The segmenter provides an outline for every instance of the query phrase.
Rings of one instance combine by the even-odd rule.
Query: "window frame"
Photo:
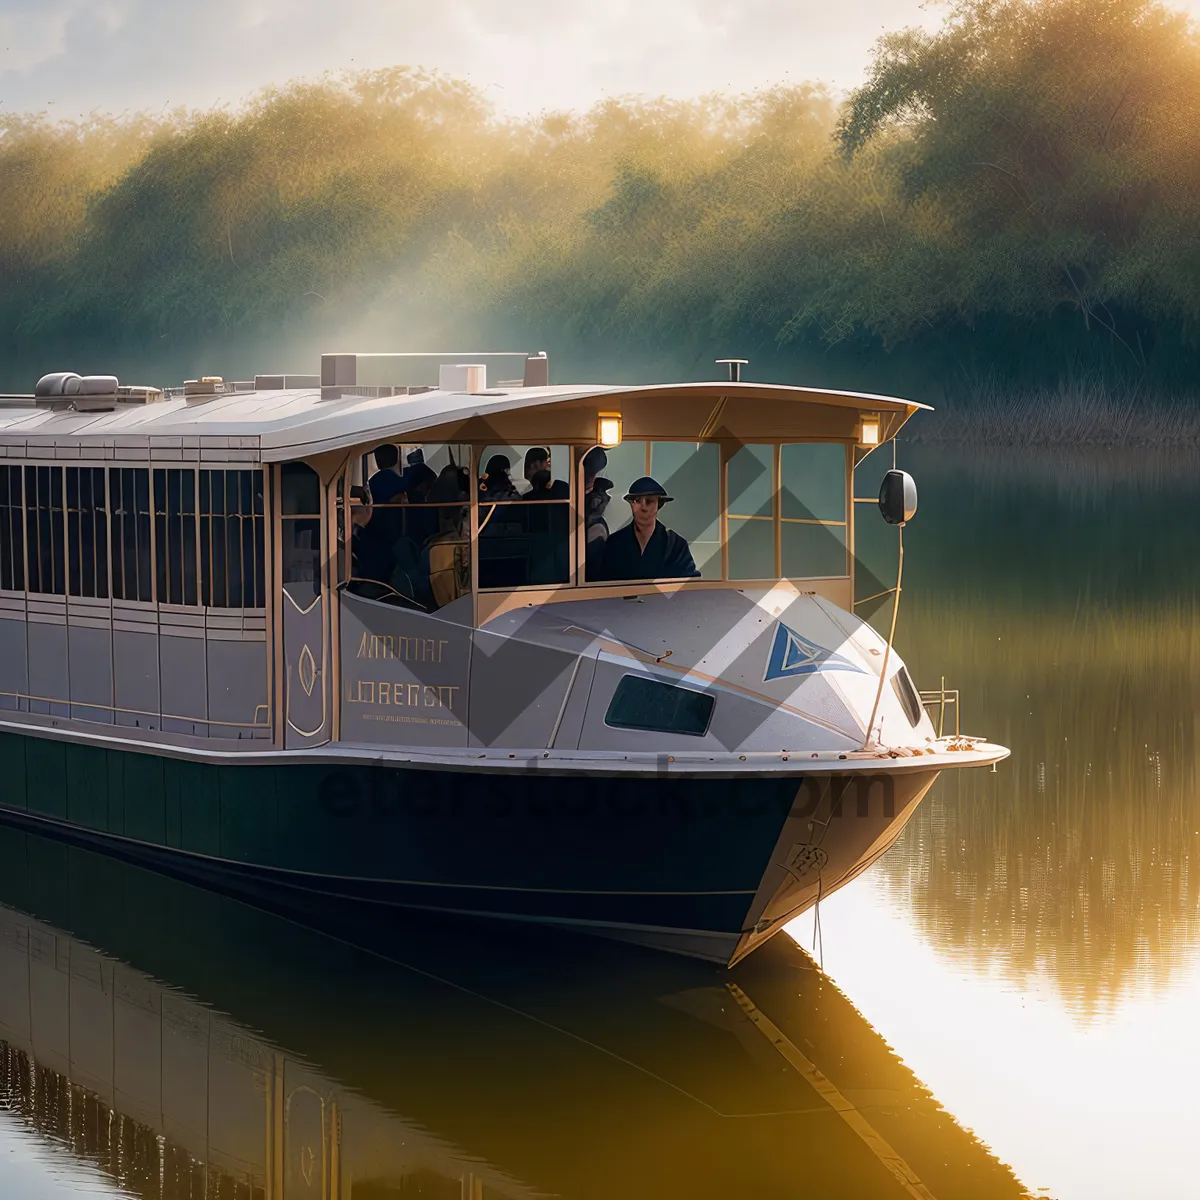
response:
[[[264,617],[268,611],[272,574],[269,561],[269,499],[266,481],[270,466],[255,462],[211,462],[151,459],[134,461],[86,457],[69,461],[22,459],[3,463],[15,479],[19,481],[19,509],[12,500],[0,513],[19,525],[22,546],[12,560],[23,587],[0,589],[6,595],[125,605],[200,613],[208,609],[219,613]],[[205,603],[206,590],[201,551],[201,519],[213,514],[201,511],[201,483],[206,475],[220,474],[227,480],[229,473],[248,476],[252,510],[261,493],[261,510],[241,515],[243,556],[248,523],[255,577],[241,593],[253,603],[233,606]],[[159,523],[168,517],[172,472],[178,472],[181,498],[187,486],[184,475],[192,476],[192,512],[179,511],[179,543],[184,551],[179,563],[160,561]],[[62,590],[32,589],[31,582],[41,583],[40,542],[48,513],[52,584],[55,533],[63,540]],[[182,596],[187,601],[186,559],[194,559],[195,599],[186,603],[173,603],[160,585],[159,574],[180,567]],[[61,507],[31,508],[28,472],[34,472],[35,494],[38,470],[47,471],[52,502],[55,480],[61,488]],[[81,560],[83,537],[72,538],[73,523],[81,536],[85,516],[92,522],[95,561],[90,587],[85,586],[86,572]],[[101,472],[102,497],[93,474],[90,507],[82,505],[84,472]],[[36,580],[30,575],[30,523],[40,543],[33,547]],[[160,506],[155,482],[160,471],[166,508]],[[132,510],[121,513],[127,479]],[[188,548],[187,526],[193,529],[194,547]],[[101,558],[104,563],[104,587],[99,579]],[[139,489],[145,483],[143,509]],[[131,571],[134,587],[127,588]]]
[[[7,562],[9,581],[17,586],[3,587],[4,566],[0,563],[0,593],[15,596],[26,595],[28,575],[27,568],[27,533],[25,519],[25,503],[24,463],[0,463],[0,476],[4,481],[4,499],[0,504],[0,522],[7,524],[8,558]],[[19,535],[20,545],[16,548],[16,539]]]
[[[733,588],[772,586],[781,582],[799,584],[827,580],[841,582],[853,579],[853,538],[854,518],[853,495],[854,441],[845,438],[819,437],[804,439],[790,437],[748,442],[715,438],[699,439],[704,443],[718,445],[718,534],[720,541],[720,574],[709,578],[666,578],[658,580],[587,581],[584,577],[586,562],[586,514],[582,507],[583,457],[597,443],[571,442],[570,500],[544,503],[572,504],[575,515],[569,581],[562,583],[486,588],[479,587],[475,564],[480,504],[477,487],[470,498],[472,507],[473,593],[488,596],[568,590],[581,591],[601,590],[605,593],[660,583],[695,588]],[[747,445],[772,446],[772,516],[760,518],[773,524],[775,575],[741,579],[730,576],[729,553],[729,463],[738,450]],[[844,448],[843,485],[844,521],[832,521],[782,517],[782,447],[788,445],[836,445]],[[782,575],[782,528],[784,524],[811,524],[845,529],[845,570],[840,574]],[[650,436],[625,439],[645,446],[645,473],[649,473],[654,443],[697,444],[697,438]],[[472,480],[477,483],[483,453],[493,441],[472,443]]]
[[[712,690],[686,686],[651,675],[627,670],[618,680],[606,707],[603,722],[605,727],[628,732],[640,732],[705,738],[710,732],[715,711],[716,695]],[[622,690],[630,682],[669,689],[702,697],[708,702],[708,710],[703,729],[699,731],[667,726],[663,724],[652,726],[615,723],[609,718]]]

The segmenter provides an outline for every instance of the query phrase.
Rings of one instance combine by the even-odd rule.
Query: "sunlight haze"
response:
[[[270,84],[332,70],[408,65],[435,69],[477,85],[502,113],[523,114],[547,109],[586,108],[609,96],[631,93],[688,97],[713,91],[743,92],[774,84],[821,80],[841,90],[859,83],[878,35],[914,23],[937,26],[945,9],[915,0],[849,0],[834,6],[819,0],[681,0],[582,0],[568,7],[553,0],[457,0],[439,5],[352,0],[333,5],[315,0],[217,0],[201,5],[158,0],[0,0],[0,109],[74,116],[98,107],[105,112],[235,103]]]

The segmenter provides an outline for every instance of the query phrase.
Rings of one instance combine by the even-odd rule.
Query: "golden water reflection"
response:
[[[982,597],[949,619],[934,603],[915,603],[908,611],[903,645],[917,678],[927,687],[943,674],[964,688],[964,728],[1009,745],[1014,753],[996,772],[954,772],[942,777],[877,873],[933,945],[1025,987],[1038,977],[1049,981],[1073,1016],[1083,1022],[1106,1014],[1131,996],[1160,993],[1196,962],[1200,947],[1200,874],[1193,866],[1200,844],[1200,797],[1196,785],[1197,720],[1195,698],[1200,671],[1200,613],[1186,605],[1052,612],[990,611]]]

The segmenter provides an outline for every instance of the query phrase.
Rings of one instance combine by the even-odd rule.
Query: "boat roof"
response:
[[[387,440],[477,440],[471,425],[505,435],[505,418],[528,409],[565,409],[602,400],[614,408],[637,401],[656,407],[671,400],[712,401],[732,409],[759,401],[895,414],[884,436],[889,437],[914,413],[931,407],[909,400],[866,393],[753,382],[723,381],[648,385],[569,385],[498,388],[475,392],[430,391],[385,396],[341,395],[330,397],[318,387],[228,392],[205,397],[173,398],[145,404],[120,404],[105,412],[36,403],[33,397],[0,396],[0,454],[6,457],[90,458],[123,459],[140,457],[280,462]],[[627,437],[643,436],[631,429]]]

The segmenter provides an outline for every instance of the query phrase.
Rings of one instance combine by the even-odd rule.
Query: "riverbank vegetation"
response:
[[[630,369],[709,373],[717,353],[744,353],[767,375],[913,390],[936,402],[967,374],[1044,386],[1091,371],[1126,388],[1182,387],[1188,378],[1200,320],[1200,41],[1185,18],[1154,0],[955,0],[940,32],[899,32],[880,40],[866,84],[842,103],[817,84],[686,102],[628,99],[605,102],[589,112],[504,121],[468,85],[402,67],[274,88],[235,110],[59,123],[38,115],[0,116],[0,386],[28,387],[27,373],[94,355],[149,370],[215,368],[212,347],[223,347],[233,372],[267,368],[264,346],[290,355],[291,369],[313,369],[316,350],[350,335],[393,346],[496,339],[553,352],[560,377],[622,358]]]

